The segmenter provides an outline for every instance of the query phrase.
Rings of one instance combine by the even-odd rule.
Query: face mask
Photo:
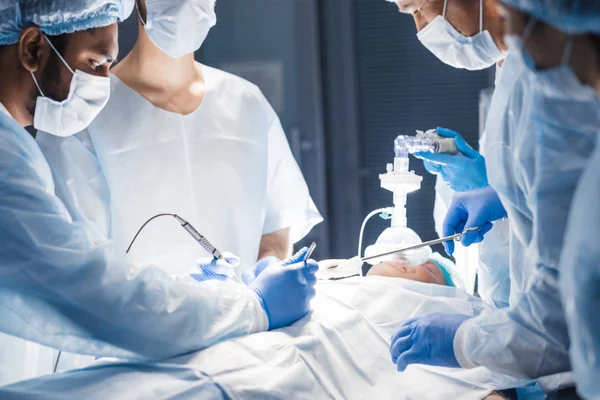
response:
[[[515,49],[521,60],[521,62],[534,76],[533,82],[536,86],[536,90],[544,95],[552,98],[565,100],[584,101],[593,100],[596,96],[595,90],[591,86],[583,84],[579,79],[569,64],[572,51],[573,41],[572,36],[566,43],[561,62],[559,66],[543,70],[539,70],[536,65],[535,61],[529,52],[526,46],[526,42],[530,37],[537,21],[532,18],[523,32],[522,36],[514,35],[506,35],[505,40],[509,48]]]
[[[480,0],[480,31],[476,36],[468,37],[460,33],[445,19],[447,4],[447,0],[444,3],[443,16],[438,16],[417,34],[418,39],[427,49],[443,62],[455,68],[471,70],[479,70],[487,68],[495,64],[504,58],[505,54],[500,50],[487,30],[483,31],[483,0]]]
[[[64,101],[60,102],[51,99],[45,96],[33,72],[31,74],[36,85],[41,95],[37,99],[34,117],[34,128],[56,136],[65,137],[73,135],[87,128],[108,102],[110,94],[110,78],[100,77],[85,73],[79,70],[73,71],[46,36],[44,34],[45,39],[58,57],[73,75],[68,96]]]
[[[194,52],[199,49],[205,40],[210,30],[216,23],[215,0],[146,0],[147,17],[145,21],[139,16],[151,41],[163,52],[174,58],[178,58]]]

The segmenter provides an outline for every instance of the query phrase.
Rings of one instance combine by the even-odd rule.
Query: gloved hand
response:
[[[436,313],[414,318],[404,322],[392,337],[391,348],[392,361],[396,364],[398,371],[402,372],[411,364],[421,364],[459,368],[460,366],[454,354],[453,343],[456,332],[461,324],[472,317],[459,314],[448,314]]]
[[[486,188],[475,190],[469,192],[456,194],[453,199],[443,224],[443,236],[450,236],[462,232],[467,229],[474,227],[480,227],[481,229],[477,231],[467,233],[461,237],[461,243],[465,246],[469,246],[474,243],[478,243],[482,241],[485,235],[493,226],[492,222],[505,218],[507,214],[496,192],[490,186]],[[454,250],[454,241],[444,243],[445,250],[451,257]]]
[[[289,325],[306,315],[309,311],[309,302],[315,294],[314,286],[317,280],[315,274],[318,269],[318,265],[314,260],[302,261],[308,249],[304,248],[282,264],[272,264],[264,269],[256,279],[249,287],[254,290],[266,313],[268,318],[270,330]]]
[[[467,143],[460,134],[448,129],[438,127],[436,130],[438,135],[447,138],[453,138],[457,147],[461,154],[455,155],[424,152],[415,153],[414,156],[420,159],[424,160],[424,166],[429,173],[436,175],[441,175],[443,179],[451,189],[457,192],[464,192],[488,186],[488,182],[484,157]]]
[[[261,259],[253,266],[242,273],[242,279],[245,284],[249,285],[269,266],[273,264],[278,264],[282,261],[277,257],[273,256],[269,256]]]
[[[202,281],[215,279],[216,280],[226,280],[232,278],[235,274],[235,269],[240,263],[240,259],[231,253],[227,252],[223,252],[222,255],[225,260],[219,259],[218,260],[213,257],[206,257],[196,260],[196,265],[191,266],[189,272],[193,279],[201,282]]]

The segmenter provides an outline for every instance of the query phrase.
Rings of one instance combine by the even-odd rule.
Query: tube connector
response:
[[[439,153],[448,154],[458,154],[460,153],[457,148],[453,138],[445,138],[437,135],[435,128],[427,131],[417,131],[415,136],[399,135],[395,140],[394,145],[396,158],[406,158],[410,154],[421,152]]]

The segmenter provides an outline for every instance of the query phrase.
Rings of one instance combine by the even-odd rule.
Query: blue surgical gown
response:
[[[594,155],[581,179],[572,204],[569,224],[565,237],[565,249],[561,258],[561,292],[571,340],[570,355],[579,394],[586,399],[600,399],[600,263],[600,247],[597,242],[600,235],[600,208],[598,204],[598,195],[600,191],[600,148],[597,148]]]
[[[243,284],[216,281],[199,283],[174,279],[157,269],[149,268],[134,273],[114,252],[112,242],[103,239],[94,227],[85,222],[73,221],[65,206],[55,195],[51,170],[32,136],[8,115],[0,111],[0,332],[66,351],[90,355],[142,359],[164,359],[204,348],[224,339],[267,329],[266,316],[254,294]]]
[[[501,89],[507,91],[504,111],[488,122],[489,131],[486,151],[490,183],[499,194],[508,214],[510,225],[510,256],[511,296],[509,309],[486,312],[462,325],[455,336],[454,347],[459,364],[466,367],[483,365],[493,370],[520,377],[535,378],[568,371],[570,367],[568,352],[569,341],[559,291],[559,263],[572,195],[594,147],[598,123],[594,101],[562,101],[545,92],[531,73],[526,69],[519,55],[509,54],[503,75],[508,83]]]

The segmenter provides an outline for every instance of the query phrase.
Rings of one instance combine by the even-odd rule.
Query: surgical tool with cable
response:
[[[159,217],[168,216],[174,217],[189,234],[208,252],[216,259],[225,260],[221,252],[217,250],[215,246],[196,230],[190,223],[174,213],[162,213],[154,216],[147,220],[136,233],[125,253],[128,253],[141,232],[150,222]],[[53,370],[54,375],[57,371],[61,356],[62,351],[59,351],[55,363]],[[233,279],[239,283],[243,283],[237,276],[233,275]]]
[[[128,254],[135,241],[143,229],[152,221],[157,218],[165,216],[169,216],[174,217],[189,234],[209,253],[216,259],[224,260],[222,253],[207,239],[202,235],[187,221],[174,213],[162,213],[154,216],[149,219],[143,224],[134,237],[126,251]]]

